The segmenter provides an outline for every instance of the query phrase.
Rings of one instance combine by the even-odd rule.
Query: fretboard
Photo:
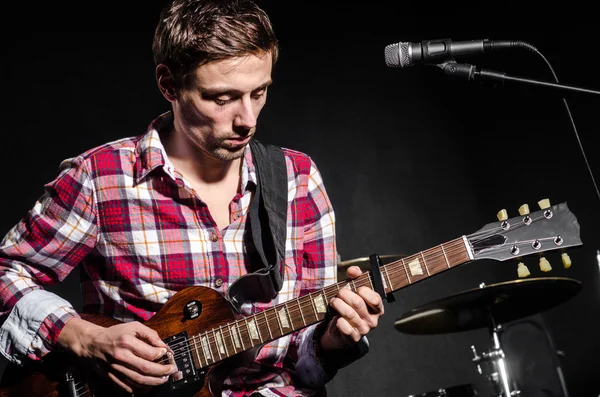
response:
[[[367,271],[355,279],[342,281],[320,290],[286,302],[203,333],[194,336],[189,339],[190,354],[197,368],[209,366],[234,355],[276,339],[321,321],[327,316],[329,303],[342,288],[348,288],[355,292],[362,286],[373,288],[371,272]],[[386,293],[390,293],[471,260],[464,236],[449,242],[388,264],[381,268],[381,274]]]

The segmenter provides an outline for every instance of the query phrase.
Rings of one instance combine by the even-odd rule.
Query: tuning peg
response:
[[[550,207],[550,200],[548,199],[543,199],[539,201],[538,200],[538,204],[540,208],[541,209],[545,209]]]
[[[544,272],[548,272],[552,270],[552,268],[549,262],[545,257],[541,257],[539,262],[540,270]]]
[[[507,219],[508,219],[507,211],[504,208],[497,213],[497,216],[498,220],[503,221]]]
[[[569,268],[570,267],[572,263],[570,258],[568,254],[566,253],[562,253],[564,254],[561,254],[562,263],[563,263],[565,269]]]
[[[524,278],[530,275],[530,272],[526,265],[524,263],[520,262],[518,265],[518,270],[517,268],[519,278]]]
[[[530,212],[528,204],[524,204],[520,207],[519,207],[518,211],[521,216],[528,215]]]

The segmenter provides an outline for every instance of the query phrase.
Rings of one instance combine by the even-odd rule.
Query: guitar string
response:
[[[230,356],[228,353],[230,349],[237,355],[239,348],[237,348],[229,341],[235,333],[230,329],[231,323],[228,325],[220,326],[218,331],[215,329],[193,337],[187,341],[179,342],[185,344],[190,341],[193,346],[197,348],[198,342],[198,337],[205,337],[206,339],[205,343],[210,344],[215,348],[210,350],[210,360],[216,362],[216,360],[212,357],[217,355],[212,353],[212,350],[216,350],[222,356]],[[297,314],[306,310],[310,311],[314,311],[314,306],[310,299],[314,299],[313,295],[322,293],[318,291],[296,299],[301,308],[293,308],[290,311],[288,307],[289,316],[292,322],[298,322],[300,318]],[[452,256],[456,250],[453,246],[453,244],[460,244],[461,253],[464,253],[464,244],[462,240],[459,240],[448,244],[448,249],[446,249],[447,255]],[[272,312],[270,316],[267,315],[265,319],[259,314],[264,312],[252,316],[261,316],[255,319],[258,327],[263,327],[268,324],[269,318],[270,317],[271,322],[275,323],[272,318]],[[372,285],[371,280],[371,276],[368,272],[364,274],[369,276],[362,281],[355,279],[355,290],[363,286],[368,286]],[[183,354],[189,354],[187,346],[181,349],[175,349],[174,359],[180,358],[182,356],[177,354],[184,350]],[[325,295],[329,295],[332,292],[337,292],[336,284],[328,286],[329,291],[324,290]],[[220,337],[220,343],[215,335],[210,335],[214,333],[218,333]],[[248,345],[254,346],[254,342],[250,339],[248,341]],[[340,284],[345,284],[341,288],[352,282],[349,281],[345,281]],[[318,321],[322,320],[316,314],[315,319]],[[275,312],[274,308],[265,309]],[[223,346],[224,344],[228,348],[220,348],[219,346]],[[204,361],[209,362],[206,358],[206,354],[204,353],[205,358]],[[329,302],[332,297],[326,297]],[[431,260],[431,255],[428,255],[430,262]],[[248,327],[246,327],[246,334],[248,331]],[[247,339],[241,337],[245,342]],[[224,328],[227,332],[222,332]],[[215,347],[215,342],[219,345]],[[399,260],[397,264],[401,264]],[[243,319],[238,321],[243,322]],[[287,305],[290,302],[286,302]],[[280,335],[276,336],[280,338]]]
[[[213,348],[216,342],[218,344],[216,336],[211,335],[213,332],[219,332],[222,342],[218,345],[226,345],[237,353],[237,348],[227,340],[232,338],[232,332],[229,328],[234,323],[244,322],[244,320],[248,320],[249,316],[244,319],[236,320],[235,322],[219,327],[219,331],[215,328],[214,330],[207,331],[202,334],[197,335],[171,346],[170,347],[174,354],[174,358],[176,359],[188,354],[188,343],[191,342],[194,346],[192,347],[199,348],[196,346],[202,342],[197,340],[200,338],[206,338],[205,343],[210,344]],[[305,301],[299,303],[302,309],[293,307],[290,309],[288,306],[288,312],[292,322],[298,322],[301,318],[296,316],[299,312],[304,312],[307,308],[311,309],[312,303],[307,297],[311,296],[313,294],[322,292],[318,291],[295,299],[297,300],[304,299]],[[465,249],[463,239],[458,239],[444,245],[448,247],[444,250],[447,256],[451,256],[457,252],[464,253]],[[394,273],[404,273],[404,269],[408,266],[405,264],[401,264],[401,260],[385,265],[388,266],[398,264],[402,267]],[[256,318],[256,322],[260,328],[261,327],[267,324],[267,320],[261,316]],[[426,255],[425,260],[431,261],[436,258],[431,254],[427,254],[427,251],[433,250],[433,248],[422,252]],[[214,350],[218,353],[224,351],[217,346]],[[335,284],[327,287],[327,288],[332,287],[331,290],[337,289]],[[254,343],[250,339],[248,344],[254,347]],[[220,328],[225,328],[227,333],[222,332]],[[390,272],[388,274],[391,278],[394,274]],[[210,353],[211,357],[214,356],[211,349]],[[253,315],[253,317],[259,316],[261,312],[258,314]],[[246,333],[249,333],[247,325],[246,327]],[[342,284],[349,284],[345,280]],[[168,358],[162,361],[164,362],[168,362]],[[435,255],[440,258],[444,255]],[[227,353],[222,353],[220,354],[228,356]],[[364,285],[360,285],[355,288],[358,288]],[[211,359],[212,362],[217,360]],[[454,246],[458,244],[458,248]],[[236,327],[240,327],[237,323]],[[289,304],[289,301],[284,304]],[[180,345],[178,350],[177,345]],[[272,308],[267,309],[268,310],[272,310]],[[247,339],[243,338],[245,342]],[[418,254],[414,256],[420,256]]]
[[[236,320],[238,321],[219,327],[218,331],[216,329],[204,333],[205,341],[213,346],[216,343],[220,344],[215,349],[220,357],[221,355],[230,356],[228,353],[229,347],[237,354],[238,347],[237,349],[234,341],[232,344],[228,339],[233,339],[234,334],[230,328],[234,326],[237,328],[239,334],[239,322],[245,322],[242,320]],[[447,256],[452,256],[457,249],[461,251],[463,250],[464,240],[458,239],[443,245],[448,247],[446,250],[445,248],[440,256],[438,248],[432,248],[421,253],[405,258],[405,260],[409,259],[413,257],[417,258],[423,254],[425,262],[440,259],[443,257],[447,262]],[[179,349],[175,348],[174,353],[174,358],[182,357],[178,353],[188,354],[186,344],[191,341],[191,343],[197,346],[200,342],[196,339],[202,338],[202,334],[198,334],[185,341],[180,342],[179,344],[183,345],[183,349]],[[296,316],[299,313],[303,312],[307,307],[310,309],[314,302],[305,302],[298,302],[302,308],[291,308],[287,307],[289,315],[291,321],[298,320]],[[386,276],[395,278],[397,274],[405,272],[407,268],[406,264],[402,263],[397,269],[388,269]],[[473,238],[473,236],[490,236],[503,229],[501,227],[497,227],[485,231],[469,235],[469,238]],[[250,320],[256,322],[260,328],[266,325],[270,328],[269,322],[269,318],[264,319],[259,316],[259,314],[254,314],[255,320]],[[528,226],[522,222],[514,225],[513,230]],[[536,218],[531,218],[533,223],[545,218],[546,217],[540,216]],[[387,264],[386,266],[401,264],[402,260]],[[211,333],[219,332],[221,340],[217,342],[217,337]],[[528,240],[530,241],[515,243],[518,244],[528,244],[535,240]],[[254,344],[251,337],[248,344],[254,347]],[[458,244],[460,247],[450,247],[454,244]],[[427,253],[435,249],[435,254]],[[246,333],[249,333],[247,323],[246,324]],[[405,277],[410,284],[411,281],[406,277]],[[304,297],[296,298],[297,301]],[[280,331],[280,336],[285,334]],[[213,356],[212,349],[209,353]],[[219,346],[227,346],[224,348],[220,348]],[[275,308],[270,308],[265,310],[271,310]],[[222,328],[227,331],[223,333]],[[240,334],[241,339],[245,340]],[[554,238],[545,238],[549,240]],[[538,239],[542,241],[546,239]],[[173,351],[173,346],[170,347]],[[290,302],[286,302],[287,305]],[[259,339],[263,339],[260,336]],[[224,353],[223,350],[227,350]],[[278,322],[279,327],[281,327]]]
[[[237,354],[239,349],[235,347],[235,344],[230,342],[235,332],[230,329],[232,325],[225,325],[211,331],[208,331],[203,334],[198,335],[182,343],[189,342],[192,344],[192,348],[198,348],[198,338],[206,337],[205,343],[212,345],[207,347],[210,351],[210,356],[208,359],[206,354],[203,350],[204,361],[211,361],[216,362],[215,357],[216,355],[230,357],[229,350]],[[302,301],[297,302],[301,308],[295,308],[296,305],[292,306],[292,310],[288,310],[292,323],[297,323],[300,319],[297,313],[304,312],[307,308],[309,312],[314,309],[312,302],[310,301],[315,293],[314,293],[298,298]],[[387,268],[387,277],[395,279],[397,274],[401,273],[404,278],[406,278],[405,270],[408,266],[400,261],[395,263],[399,265],[397,271]],[[259,314],[255,321],[259,328],[267,325],[270,317],[271,322],[274,323],[272,316],[274,309],[270,308],[265,310],[272,310],[271,314],[264,318]],[[355,279],[355,290],[363,286],[371,286],[371,274],[365,273],[369,276],[362,281]],[[189,354],[187,346],[182,349],[175,349],[174,359],[180,358],[182,354]],[[445,250],[448,257],[452,258],[455,256],[457,249],[450,244],[449,248]],[[465,256],[464,242],[459,240],[453,244],[461,245],[460,250],[461,257]],[[254,342],[250,339],[242,338],[244,342],[248,341],[248,345],[254,346]],[[425,255],[425,261],[432,261],[433,256],[430,254]],[[325,291],[325,296],[330,295],[327,293],[336,292],[336,288],[330,288],[332,291]],[[216,333],[220,335],[220,341],[217,341]],[[351,282],[343,282],[344,286]],[[329,302],[331,298],[327,296],[327,301]],[[245,333],[248,333],[248,327],[246,327]],[[213,350],[218,352],[217,354],[213,354]],[[441,259],[442,255],[436,255]],[[320,321],[317,315],[315,318]],[[224,344],[228,348],[223,348]],[[395,264],[391,263],[386,266]],[[218,346],[214,346],[216,342]]]

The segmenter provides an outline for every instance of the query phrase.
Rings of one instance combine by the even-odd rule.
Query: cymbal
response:
[[[511,321],[547,310],[575,296],[581,289],[581,283],[574,279],[558,277],[547,277],[504,282],[462,292],[421,306],[407,312],[395,321],[395,328],[400,332],[412,334],[433,334],[457,332],[490,326],[490,314],[496,324]]]
[[[337,265],[337,277],[339,281],[346,279],[346,269],[351,266],[358,266],[363,272],[371,270],[370,260],[369,257],[361,257],[339,262]],[[379,255],[381,261],[384,265],[401,259],[407,255],[395,254],[389,254],[387,255]]]

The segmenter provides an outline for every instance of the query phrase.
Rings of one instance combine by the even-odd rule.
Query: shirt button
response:
[[[238,220],[240,217],[239,213],[235,213],[233,216],[233,218],[234,220]]]
[[[218,241],[218,237],[216,233],[211,233],[210,238],[210,239],[212,242],[216,242]]]
[[[215,285],[218,287],[221,287],[223,284],[223,280],[221,278],[217,278],[215,281]]]

